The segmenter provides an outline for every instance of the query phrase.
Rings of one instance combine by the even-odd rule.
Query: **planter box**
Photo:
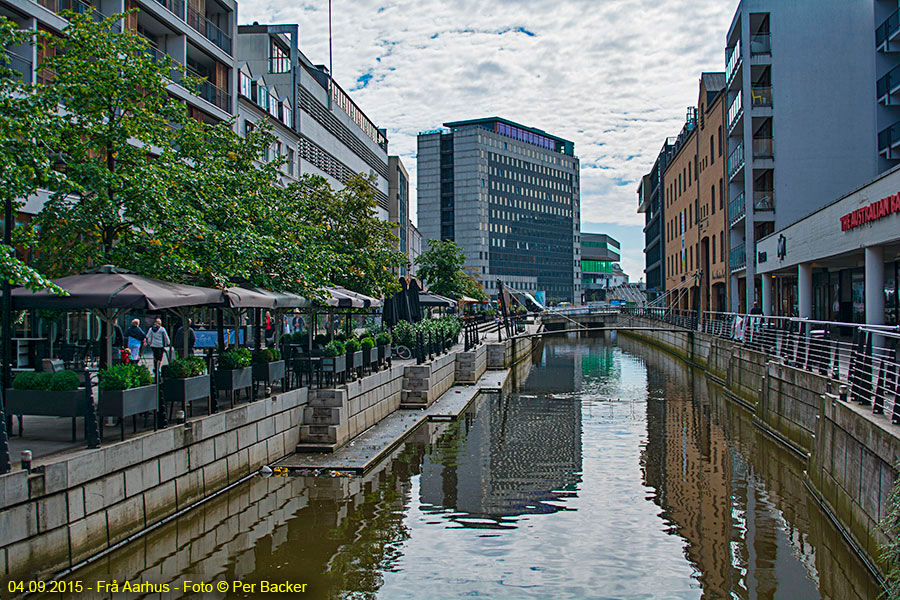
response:
[[[367,356],[366,362],[371,365],[373,364],[377,364],[379,360],[379,347],[375,346],[369,350],[364,352]]]
[[[392,352],[392,348],[391,344],[384,345],[378,346],[379,356],[379,360],[384,361],[390,358]]]
[[[323,372],[337,374],[342,373],[346,370],[347,358],[344,354],[339,356],[331,357],[323,357],[322,362]]]
[[[100,391],[98,411],[101,417],[125,417],[158,410],[158,406],[156,385],[151,385],[123,390],[114,390]]]
[[[163,380],[162,386],[165,400],[169,402],[181,402],[183,405],[193,401],[210,397],[210,375],[202,375],[183,379],[168,378]]]
[[[5,412],[10,415],[75,417],[82,417],[87,415],[89,408],[88,397],[84,388],[70,391],[24,390],[7,389],[5,396]]]
[[[258,381],[264,381],[268,383],[284,378],[285,374],[285,360],[280,360],[267,363],[254,363],[252,367],[254,378]]]
[[[348,368],[355,369],[362,368],[363,364],[363,353],[361,350],[356,352],[347,354],[347,360]]]
[[[229,370],[217,370],[214,375],[216,387],[217,391],[235,391],[252,387],[252,378],[253,372],[250,366],[244,368]]]

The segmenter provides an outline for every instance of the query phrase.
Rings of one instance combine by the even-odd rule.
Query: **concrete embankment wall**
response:
[[[291,452],[298,441],[300,421],[308,397],[305,387],[275,396],[93,450],[85,450],[64,459],[43,461],[41,473],[14,472],[0,477],[0,579],[38,579],[74,565],[214,493]]]
[[[900,428],[891,424],[890,417],[872,414],[870,408],[840,401],[837,395],[840,383],[825,376],[807,372],[787,365],[780,359],[724,339],[698,332],[622,331],[627,335],[662,348],[696,365],[721,382],[731,395],[754,411],[754,422],[789,447],[808,457],[807,484],[821,504],[840,525],[845,534],[866,560],[884,575],[887,566],[880,560],[880,546],[886,540],[877,525],[886,514],[888,495],[898,475],[897,466],[900,459]],[[659,322],[636,318],[632,324],[636,327],[660,327]]]

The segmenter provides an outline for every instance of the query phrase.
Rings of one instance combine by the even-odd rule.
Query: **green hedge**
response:
[[[13,382],[13,388],[17,390],[71,391],[80,388],[80,379],[77,373],[73,371],[64,371],[56,373],[40,372],[22,372],[17,375]]]
[[[141,364],[133,363],[128,364],[120,364],[114,365],[104,370],[99,372],[99,390],[104,391],[124,390],[151,385],[154,383],[153,376],[147,367]]]

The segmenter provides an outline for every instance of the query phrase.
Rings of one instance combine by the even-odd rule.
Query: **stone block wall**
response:
[[[306,388],[292,391],[93,450],[85,450],[64,459],[42,461],[41,472],[15,471],[0,478],[0,579],[36,579],[70,567],[240,479],[292,452],[297,442],[302,412],[307,400]]]
[[[425,408],[429,406],[453,385],[456,369],[456,357],[458,353],[451,352],[436,357],[432,360],[421,365],[412,365],[405,367],[402,387],[401,408]]]
[[[531,338],[525,337],[507,339],[502,342],[487,343],[487,369],[505,369],[510,368],[519,361],[530,355],[533,346]]]
[[[487,355],[488,353],[486,344],[481,344],[476,348],[467,352],[459,352],[456,356],[456,383],[473,384],[477,382],[487,369]]]

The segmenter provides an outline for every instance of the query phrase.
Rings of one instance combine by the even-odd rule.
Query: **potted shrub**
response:
[[[371,336],[367,336],[361,340],[360,344],[363,357],[364,363],[374,370],[377,366],[378,360],[378,350],[375,339]]]
[[[345,375],[347,365],[345,344],[339,341],[332,341],[325,346],[324,351],[324,357],[322,363],[322,372],[331,374],[335,381],[338,375]]]
[[[253,382],[251,365],[252,359],[249,349],[242,347],[236,347],[225,351],[219,356],[217,368],[214,377],[217,391],[229,391],[232,407],[234,402],[234,393],[239,390],[251,388]]]
[[[360,342],[354,338],[352,338],[347,341],[345,345],[347,360],[347,368],[348,372],[352,371],[357,372],[363,367],[363,354],[361,350]]]
[[[147,367],[138,363],[120,363],[99,372],[99,397],[98,412],[101,417],[118,417],[120,421],[120,435],[124,441],[124,418],[158,410],[158,398],[153,376]],[[102,435],[102,420],[101,422],[101,437]]]
[[[89,395],[85,389],[80,389],[81,383],[79,375],[73,371],[64,371],[55,373],[41,372],[21,372],[14,379],[13,388],[5,391],[5,408],[7,415],[32,416],[72,417],[72,441],[76,440],[76,417],[86,417],[94,407]],[[20,419],[20,434],[22,423]]]
[[[285,378],[285,361],[281,359],[281,353],[275,348],[267,348],[256,351],[253,355],[253,377],[256,382],[265,382],[268,386],[274,381]]]
[[[210,397],[210,376],[205,374],[207,366],[201,357],[191,356],[174,360],[163,369],[163,378],[162,389],[166,402],[181,402],[182,410],[186,410],[186,405],[196,400]]]
[[[392,350],[391,345],[392,341],[392,337],[390,333],[386,331],[381,331],[376,337],[379,355],[379,359],[382,363],[390,359]]]

